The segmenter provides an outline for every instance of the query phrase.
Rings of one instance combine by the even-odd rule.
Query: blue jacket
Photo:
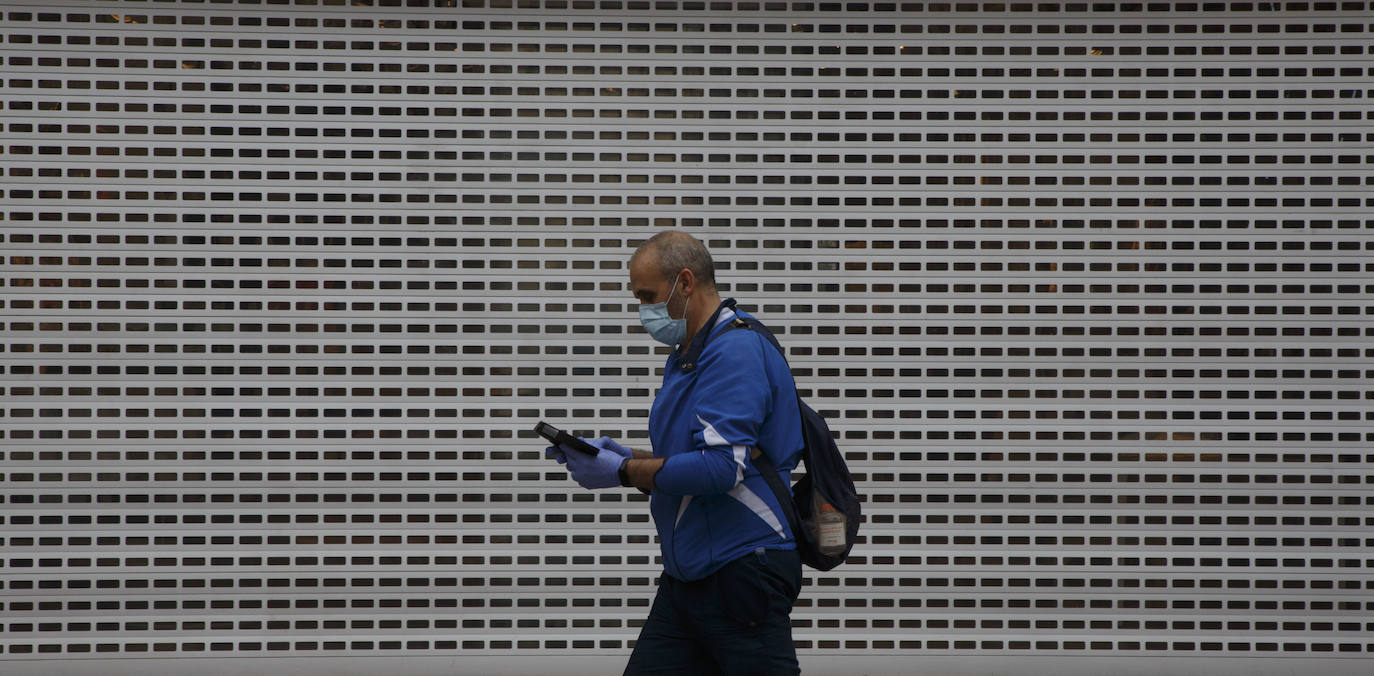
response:
[[[648,425],[654,456],[668,458],[656,477],[650,507],[660,539],[665,571],[682,582],[700,579],[757,548],[795,549],[795,540],[773,493],[749,458],[755,446],[768,453],[790,487],[790,470],[796,466],[803,444],[794,382],[785,360],[764,337],[751,330],[728,328],[729,320],[744,313],[725,302],[710,329],[702,328],[689,346],[681,347],[667,358],[662,386],[654,401]],[[708,330],[711,338],[702,348]]]

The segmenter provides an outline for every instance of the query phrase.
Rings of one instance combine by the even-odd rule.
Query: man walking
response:
[[[651,492],[651,511],[660,540],[664,570],[653,605],[637,641],[625,674],[724,674],[750,676],[799,673],[789,617],[801,583],[800,559],[785,514],[752,460],[765,452],[778,468],[787,486],[803,445],[794,382],[784,359],[762,335],[750,330],[728,330],[731,321],[745,313],[718,296],[710,254],[702,242],[681,231],[664,231],[645,242],[630,259],[630,290],[639,301],[640,321],[651,338],[675,348],[665,363],[663,383],[650,412],[649,429],[653,452],[628,449],[606,436],[589,442],[600,450],[596,457],[552,446],[546,454],[566,463],[574,480],[589,490],[627,485]]]

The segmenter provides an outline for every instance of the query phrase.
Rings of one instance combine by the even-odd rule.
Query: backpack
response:
[[[765,452],[752,459],[781,505],[795,538],[802,561],[816,570],[829,571],[845,561],[856,540],[861,518],[860,500],[850,472],[824,419],[798,397],[804,447],[798,465],[804,464],[807,472],[794,483],[791,492],[784,484],[775,465]],[[748,329],[763,335],[786,360],[786,354],[770,330],[755,319],[736,316],[728,329]]]

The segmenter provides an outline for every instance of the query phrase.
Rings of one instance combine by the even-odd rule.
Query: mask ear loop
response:
[[[668,311],[668,306],[676,290],[677,284],[680,279],[681,271],[674,278],[673,284],[670,288],[670,294],[664,302],[664,309],[668,314],[669,319],[674,319]],[[686,318],[686,305],[684,305],[684,311],[683,318]],[[690,302],[690,296],[687,297],[687,302]]]
[[[687,315],[687,309],[690,302],[690,296],[685,296],[684,306],[683,311],[683,315],[682,319],[686,321]]]

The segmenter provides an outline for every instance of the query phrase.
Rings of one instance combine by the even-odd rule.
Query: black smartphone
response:
[[[551,443],[576,450],[593,456],[599,454],[600,450],[579,438],[542,421],[535,426],[534,431]]]

